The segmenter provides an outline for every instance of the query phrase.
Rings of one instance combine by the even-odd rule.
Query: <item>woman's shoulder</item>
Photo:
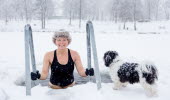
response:
[[[78,55],[78,52],[74,50],[70,49],[71,55]]]
[[[80,58],[79,53],[78,52],[74,50],[70,50],[72,59],[73,59],[74,62],[75,60]]]
[[[54,49],[53,51],[49,51],[45,53],[45,57],[53,57],[54,53]]]

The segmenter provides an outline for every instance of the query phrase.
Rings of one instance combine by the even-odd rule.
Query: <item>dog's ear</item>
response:
[[[110,67],[109,66],[113,61],[116,57],[117,55],[118,57],[118,53],[115,51],[107,51],[104,55],[104,57],[103,57],[106,67]]]

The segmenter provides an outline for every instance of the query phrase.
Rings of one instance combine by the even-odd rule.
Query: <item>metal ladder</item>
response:
[[[101,90],[101,77],[99,69],[98,59],[96,45],[94,31],[93,25],[91,21],[88,21],[86,25],[86,29],[87,35],[86,34],[87,40],[87,63],[89,70],[91,67],[91,49],[93,52],[93,57],[94,63],[94,67],[95,77],[98,91],[100,88]],[[92,46],[92,50],[91,48]]]
[[[26,25],[25,26],[25,75],[26,91],[26,95],[31,95],[31,88],[39,84],[39,80],[33,81],[31,80],[30,71],[31,70],[30,67],[30,59],[31,59],[32,69],[32,71],[36,73],[36,65],[34,51],[33,39],[31,26],[28,24]],[[31,55],[31,58],[30,57]]]
[[[25,30],[24,28],[25,32],[25,74],[26,90],[26,96],[31,95],[31,88],[38,85],[38,84],[43,81],[36,80],[34,81],[31,80],[30,72],[31,74],[30,61],[31,58],[31,62],[32,70],[35,74],[37,70],[36,69],[36,63],[35,59],[34,48],[32,32],[31,26],[28,24],[26,25],[25,26]],[[91,49],[93,52],[94,65],[95,67],[94,69],[95,75],[97,86],[98,91],[101,87],[101,77],[100,75],[98,61],[97,52],[95,40],[93,26],[91,21],[88,21],[86,25],[87,37],[87,50],[88,64],[88,68],[91,68]],[[91,48],[92,46],[92,50]]]

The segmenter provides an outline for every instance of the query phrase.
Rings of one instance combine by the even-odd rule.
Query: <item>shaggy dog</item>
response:
[[[114,83],[114,85],[113,89],[115,89],[117,90],[121,88],[126,86],[128,83],[132,84],[136,83],[140,83],[146,92],[147,95],[150,96],[156,96],[157,94],[156,86],[156,82],[158,79],[158,73],[156,68],[154,64],[150,62],[144,62],[140,63],[134,62],[126,62],[120,59],[118,53],[115,51],[107,51],[104,55],[103,59],[104,59],[105,66],[110,68],[110,74],[111,78]]]

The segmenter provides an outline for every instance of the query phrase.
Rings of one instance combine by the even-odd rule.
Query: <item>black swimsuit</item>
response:
[[[57,58],[56,51],[55,49],[54,54],[54,56],[53,61],[51,67],[51,72],[50,81],[53,85],[57,85],[63,87],[67,86],[74,82],[74,77],[73,73],[74,69],[74,63],[71,56],[70,51],[68,48],[68,60],[67,64],[63,65],[59,63]]]

